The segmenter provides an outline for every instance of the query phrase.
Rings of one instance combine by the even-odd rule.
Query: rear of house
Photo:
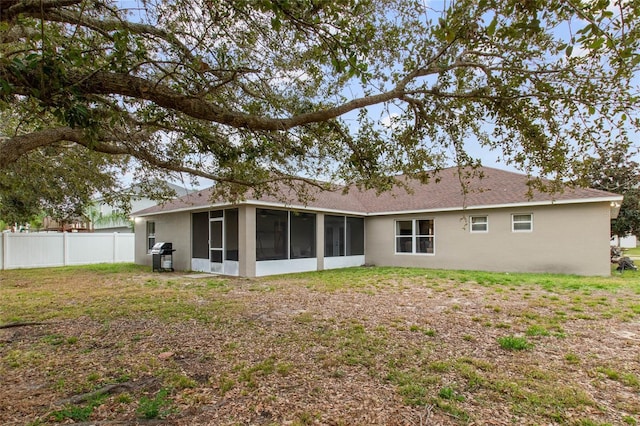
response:
[[[485,209],[466,211],[436,212],[407,215],[368,216],[366,230],[367,241],[366,261],[375,265],[475,270],[510,272],[546,272],[589,275],[608,275],[610,271],[609,240],[610,234],[610,206],[608,202],[583,205],[574,204]]]
[[[589,189],[568,189],[561,194],[528,193],[527,176],[484,167],[483,178],[469,181],[463,191],[455,168],[441,171],[438,180],[433,179],[427,184],[409,180],[409,192],[401,188],[379,195],[372,192],[318,192],[313,200],[304,205],[285,203],[269,197],[251,198],[237,204],[211,201],[210,191],[191,194],[166,204],[135,213],[136,263],[151,265],[150,249],[156,241],[173,242],[175,269],[197,271],[248,277],[339,268],[369,264],[375,265],[519,272],[554,272],[587,275],[608,275],[610,271],[609,250],[610,220],[623,198],[617,195]]]
[[[136,217],[136,263],[151,265],[150,249],[156,242],[169,241],[174,245],[174,269],[216,273],[228,275],[250,277],[358,266],[365,263],[365,222],[364,217],[311,210],[305,210],[250,204],[215,206],[202,209]]]

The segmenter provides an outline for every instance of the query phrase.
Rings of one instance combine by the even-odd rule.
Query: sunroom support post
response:
[[[239,275],[245,277],[256,277],[256,208],[253,206],[245,206],[239,209]]]
[[[316,246],[317,266],[317,270],[324,270],[324,252],[325,238],[324,231],[325,233],[324,222],[324,213],[317,213],[316,236]]]

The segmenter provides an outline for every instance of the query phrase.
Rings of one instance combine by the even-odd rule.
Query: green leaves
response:
[[[584,162],[584,178],[588,186],[599,189],[623,195],[624,199],[617,218],[612,220],[612,235],[624,236],[638,233],[640,229],[640,164],[635,160],[637,155],[637,147],[632,146],[618,138],[616,138],[601,146],[597,152],[597,156],[590,158]]]
[[[573,51],[573,45],[570,45],[566,47],[565,52],[567,57],[570,57]]]
[[[61,111],[63,119],[71,128],[82,127],[80,128],[85,128],[90,127],[91,123],[89,111],[86,106],[78,103],[72,105],[64,111]]]
[[[494,16],[494,17],[489,25],[490,26],[487,26],[486,32],[489,37],[492,37],[495,33],[496,28],[498,21],[497,16]]]
[[[6,80],[0,78],[0,99],[2,99],[13,93],[13,87],[11,83]]]
[[[570,177],[580,169],[579,160],[593,154],[594,147],[615,136],[627,141],[638,129],[637,67],[640,63],[640,7],[633,2],[622,2],[613,9],[607,1],[577,3],[509,0],[460,0],[443,3],[414,0],[341,0],[331,1],[265,0],[228,2],[175,0],[144,4],[132,18],[125,9],[99,7],[93,4],[57,6],[44,10],[26,4],[16,21],[0,17],[0,108],[14,118],[4,131],[12,136],[60,126],[83,130],[85,149],[114,153],[128,152],[137,158],[137,177],[165,169],[194,174],[245,189],[265,182],[270,176],[303,175],[388,189],[392,174],[413,174],[454,161],[476,164],[481,153],[467,151],[468,144],[481,145],[514,167],[560,178]],[[22,154],[53,158],[66,152],[21,146]]]

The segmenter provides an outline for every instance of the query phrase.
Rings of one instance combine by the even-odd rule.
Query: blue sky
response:
[[[497,151],[492,151],[485,147],[481,147],[476,139],[472,137],[468,137],[465,141],[465,145],[468,152],[472,157],[480,159],[484,165],[510,170],[516,170],[513,166],[509,166],[500,160],[501,153]],[[121,7],[129,9],[133,15],[135,21],[135,16],[144,10],[144,3],[136,0],[123,0],[119,2]],[[426,5],[434,10],[434,13],[445,8],[452,1],[436,0],[423,0]],[[376,119],[380,117],[382,109],[380,107],[376,108],[370,108],[372,117]],[[635,140],[640,144],[640,136],[635,132]],[[573,54],[578,56],[581,52],[576,49]],[[344,116],[349,122],[350,115]]]

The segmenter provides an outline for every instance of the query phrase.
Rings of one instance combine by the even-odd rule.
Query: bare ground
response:
[[[638,424],[640,420],[640,295],[628,289],[559,290],[537,285],[487,285],[436,278],[397,275],[372,269],[368,277],[344,275],[345,285],[328,288],[317,275],[257,280],[197,278],[175,274],[98,274],[87,272],[37,278],[4,272],[0,284],[0,321],[33,320],[45,323],[0,329],[0,425],[99,424],[233,425],[237,424],[416,425],[459,425],[566,424],[571,425]],[[524,338],[531,346],[521,351],[502,348],[497,339],[505,337]],[[105,396],[92,402],[94,390],[104,391]],[[84,407],[88,415],[77,414]]]

